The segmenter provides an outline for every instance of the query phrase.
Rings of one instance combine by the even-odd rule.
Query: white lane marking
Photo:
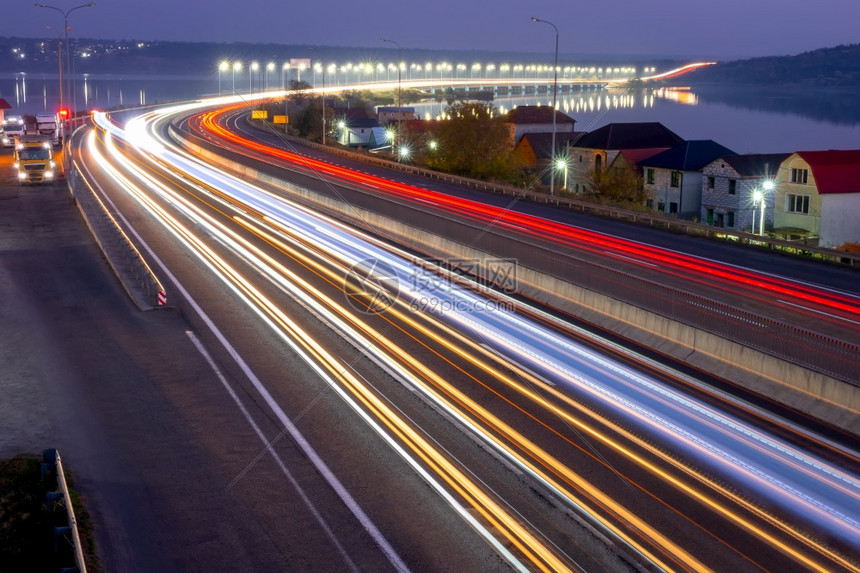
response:
[[[840,320],[854,324],[860,325],[860,322],[836,315],[819,310],[780,299],[777,299],[777,302],[805,310],[823,315]]]
[[[190,331],[186,331],[186,334],[211,368],[247,421],[262,442],[292,486],[299,494],[302,500],[335,546],[352,571],[360,571],[356,564],[351,560],[346,550],[337,539],[334,533],[327,524],[322,516],[317,510],[301,486],[285,465],[282,459],[273,448],[273,442],[269,441],[247,410],[234,390],[197,337]]]
[[[632,257],[619,254],[617,252],[606,250],[602,251],[611,256],[622,259],[625,259],[638,264],[641,264],[657,268],[659,267],[659,265],[642,260]]]
[[[409,572],[408,567],[358,504],[301,434],[237,351],[229,343],[226,338],[173,274],[131,225],[103,191],[102,195],[110,204],[114,211],[123,221],[125,225],[188,302],[244,373],[278,419],[307,457],[378,545],[397,571]]]

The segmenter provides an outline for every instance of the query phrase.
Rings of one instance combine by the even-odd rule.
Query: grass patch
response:
[[[54,527],[68,525],[65,508],[59,502],[52,502],[50,509],[45,495],[49,491],[56,491],[56,477],[50,471],[43,483],[41,472],[42,456],[22,455],[0,461],[0,573],[8,573],[26,571],[54,573],[64,567],[74,567],[74,555],[72,545],[66,537],[57,537],[55,550]],[[100,571],[95,555],[94,541],[89,515],[81,504],[79,495],[72,490],[71,495],[88,571],[95,573]],[[73,488],[66,471],[67,484]]]

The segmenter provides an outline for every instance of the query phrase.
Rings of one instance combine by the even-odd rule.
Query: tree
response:
[[[618,204],[640,204],[646,199],[643,184],[642,177],[633,170],[627,167],[603,169],[590,172],[589,176],[591,193],[603,201]]]
[[[495,116],[493,104],[478,102],[457,102],[447,107],[445,114],[449,119],[439,121],[431,133],[439,145],[434,152],[425,156],[425,161],[429,167],[450,173],[474,178],[510,181],[515,180],[522,171],[522,162],[513,155],[510,134],[503,118]]]

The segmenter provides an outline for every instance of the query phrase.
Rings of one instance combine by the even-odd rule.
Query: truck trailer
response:
[[[58,113],[37,113],[35,116],[35,134],[48,138],[53,146],[58,147],[63,138],[63,124]]]

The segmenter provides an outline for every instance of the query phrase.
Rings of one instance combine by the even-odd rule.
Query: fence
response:
[[[860,387],[860,346],[727,304],[610,268],[579,260],[580,272],[566,279],[577,285],[707,332],[849,383]]]
[[[716,227],[663,215],[609,206],[559,195],[552,196],[546,193],[525,190],[512,186],[459,177],[334,146],[325,146],[300,138],[279,134],[279,136],[301,145],[353,160],[472,189],[518,198],[532,202],[550,204],[578,212],[620,220],[695,236],[728,241],[786,254],[819,259],[825,262],[860,268],[860,253],[822,248],[801,243],[760,236],[737,230]]]
[[[91,184],[80,171],[77,164],[73,162],[68,171],[67,182],[71,194],[77,202],[87,224],[104,254],[131,298],[141,310],[148,310],[166,305],[167,301],[166,291],[131,240],[119,224],[115,216],[114,207],[101,199]]]
[[[586,289],[596,292],[667,318],[843,381],[860,387],[860,345],[751,312],[734,306],[597,264],[530,243],[521,245],[508,237],[487,232],[482,248],[492,255],[517,258],[521,264]],[[600,215],[626,218],[633,216],[671,230],[682,230],[686,227],[715,232],[715,228],[662,217],[657,217],[581,202],[570,202],[585,209],[595,209]],[[393,166],[402,171],[420,171],[416,168],[373,158],[368,159],[387,166]],[[184,132],[182,136],[217,153],[218,147]],[[479,188],[482,183],[444,175],[435,175],[455,182],[466,181]],[[354,152],[334,149],[334,153],[355,156]],[[487,190],[496,191],[501,188],[486,184]],[[574,271],[565,273],[564,266]],[[536,194],[544,199],[549,196]]]
[[[53,475],[56,479],[56,491],[49,491],[46,495],[47,511],[52,514],[55,502],[65,507],[65,525],[55,526],[53,527],[55,553],[59,548],[57,542],[60,538],[66,539],[70,544],[74,555],[75,568],[64,567],[61,571],[69,573],[75,571],[86,573],[86,567],[76,519],[62,465],[61,457],[56,449],[45,449],[43,453],[43,461],[41,465],[42,480],[49,488],[47,480]]]

